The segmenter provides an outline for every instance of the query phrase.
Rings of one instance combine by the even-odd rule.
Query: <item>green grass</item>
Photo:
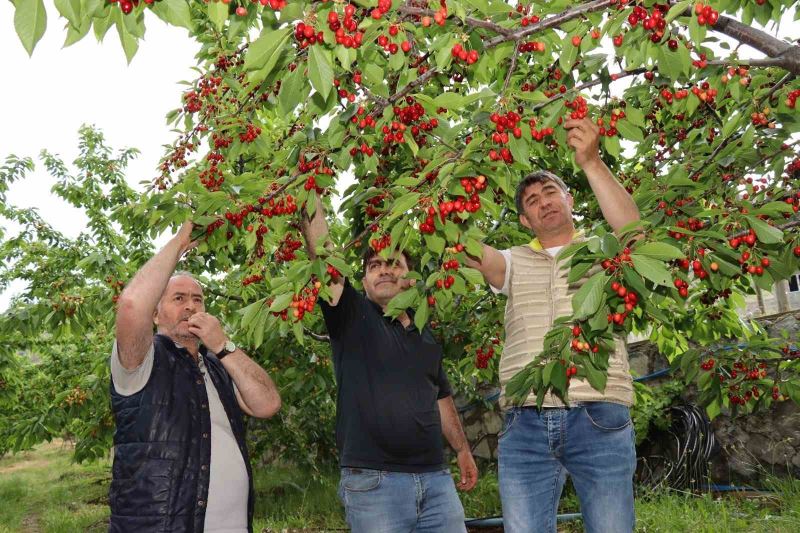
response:
[[[42,445],[34,451],[0,459],[0,533],[37,532],[52,533],[107,530],[108,507],[107,500],[110,466],[108,460],[86,465],[71,464],[71,450],[58,444]],[[636,503],[637,531],[646,532],[796,532],[800,523],[800,480],[771,478],[763,487],[774,491],[757,495],[698,495],[668,490],[653,492],[641,491]],[[255,531],[346,529],[343,512],[337,496],[338,470],[330,470],[314,477],[289,465],[272,465],[267,468],[257,468],[255,482],[257,495]],[[479,485],[471,493],[461,493],[466,515],[472,518],[501,515],[496,474],[483,466]],[[568,486],[562,498],[559,512],[564,513],[578,512],[579,505],[573,490]],[[559,525],[560,532],[581,532],[583,527],[579,520]]]
[[[62,448],[60,444],[53,443],[41,446],[36,450],[0,460],[0,533],[16,533],[21,531],[57,533],[72,533],[76,531],[107,531],[106,521],[108,514],[107,495],[110,478],[110,466],[107,460],[88,465],[78,465],[71,462],[72,449]]]

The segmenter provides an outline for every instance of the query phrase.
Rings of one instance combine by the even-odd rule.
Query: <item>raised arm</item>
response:
[[[221,361],[226,370],[233,380],[238,390],[237,401],[244,412],[251,416],[262,418],[268,418],[274,415],[281,407],[281,400],[277,387],[264,369],[247,355],[244,351],[238,348],[224,357]],[[214,353],[220,353],[226,344],[228,339],[218,319],[212,315],[203,312],[193,314],[189,319],[189,331],[200,339],[205,346]]]
[[[312,190],[309,195],[309,201],[313,198],[316,203],[316,208],[313,216],[309,219],[305,213],[302,219],[302,231],[306,244],[306,249],[309,257],[313,259],[317,257],[317,244],[324,240],[324,246],[329,248],[330,244],[328,237],[329,230],[325,215],[324,208],[320,199],[316,192]],[[331,293],[331,297],[330,306],[337,306],[344,287],[344,278],[340,277],[334,282],[330,283],[328,287]]]
[[[136,368],[142,363],[152,343],[153,315],[160,298],[178,262],[184,253],[197,245],[191,240],[192,222],[186,222],[169,242],[139,270],[120,295],[118,302],[116,322],[116,334],[118,355],[121,364],[128,370]]]
[[[575,149],[575,161],[585,173],[589,183],[597,199],[603,215],[606,220],[615,232],[632,222],[640,220],[639,211],[631,196],[625,189],[614,177],[599,155],[599,127],[588,118],[582,119],[572,119],[565,122],[565,126],[568,130],[568,145]]]
[[[467,255],[466,263],[469,267],[474,268],[480,271],[487,283],[496,289],[501,289],[504,285],[506,273],[506,261],[502,254],[497,250],[489,245],[483,244],[483,253],[481,259]]]

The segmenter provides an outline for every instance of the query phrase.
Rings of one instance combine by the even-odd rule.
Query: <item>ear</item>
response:
[[[158,319],[158,309],[156,308],[153,313],[153,322],[156,326],[156,328],[159,324]]]
[[[530,230],[532,230],[532,227],[529,222],[527,218],[523,215],[519,215],[519,221],[521,225]]]
[[[570,209],[570,211],[572,211],[574,206],[574,199],[571,193],[567,193],[566,192],[568,205]]]

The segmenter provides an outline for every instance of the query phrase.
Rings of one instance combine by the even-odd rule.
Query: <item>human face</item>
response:
[[[520,214],[520,221],[522,225],[531,230],[537,237],[548,236],[567,232],[571,233],[574,227],[572,217],[573,199],[571,195],[562,189],[553,181],[546,180],[534,183],[527,187],[522,196],[522,203],[524,212]]]
[[[369,299],[384,308],[390,300],[402,290],[402,279],[409,271],[405,256],[398,254],[388,261],[377,255],[368,260],[363,281],[364,288]]]
[[[189,332],[188,318],[196,313],[205,311],[203,294],[200,285],[193,279],[187,276],[175,276],[170,279],[164,292],[157,306],[154,319],[158,332],[167,336],[174,340],[183,341],[184,344],[197,342],[196,336]]]

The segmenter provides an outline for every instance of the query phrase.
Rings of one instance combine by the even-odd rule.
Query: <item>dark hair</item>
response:
[[[366,272],[367,266],[370,259],[379,255],[379,252],[375,251],[371,246],[367,246],[363,254],[362,267],[364,272]],[[404,256],[406,261],[409,271],[413,270],[415,263],[414,259],[407,250],[403,250],[399,252]]]
[[[522,203],[523,199],[522,197],[526,189],[530,186],[537,183],[549,181],[554,183],[565,192],[569,192],[568,188],[561,178],[549,171],[545,170],[538,170],[524,177],[517,186],[515,196],[515,204],[518,214],[522,214],[524,210]]]

